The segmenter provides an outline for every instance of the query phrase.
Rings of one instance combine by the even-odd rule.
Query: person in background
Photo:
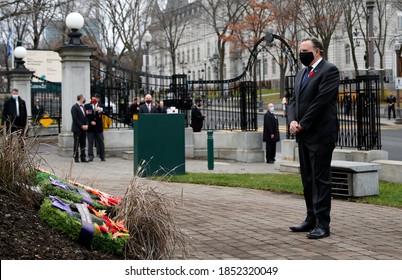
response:
[[[32,111],[33,121],[35,124],[39,122],[39,120],[43,117],[44,113],[44,108],[40,103],[39,99],[36,99],[36,101],[34,107],[33,106]]]
[[[164,106],[164,101],[160,101],[159,104],[158,112],[161,113],[166,114],[167,112],[167,107]]]
[[[3,107],[2,116],[2,128],[7,130],[8,133],[21,132],[20,135],[22,140],[23,138],[27,124],[27,113],[26,104],[24,100],[19,96],[19,89],[11,89],[11,97],[5,100]]]
[[[337,66],[323,59],[323,45],[318,39],[304,39],[299,46],[299,59],[305,67],[297,73],[294,86],[294,95],[289,102],[288,111],[288,116],[290,132],[296,135],[296,140],[298,144],[300,165],[300,170],[307,213],[305,220],[299,225],[289,227],[292,232],[308,232],[307,237],[311,239],[318,239],[330,236],[331,188],[332,190],[331,165],[332,155],[338,135],[337,100],[340,82],[340,75]]]
[[[280,139],[278,119],[277,118],[274,114],[274,106],[271,102],[268,105],[268,110],[265,114],[264,117],[263,136],[263,140],[266,144],[266,163],[272,164],[275,162],[276,150],[276,144]]]
[[[200,109],[201,105],[201,100],[202,99],[198,98],[195,100],[195,104],[192,106],[191,115],[191,126],[193,130],[193,132],[200,132],[203,126],[203,122],[205,118]]]
[[[84,94],[77,95],[77,102],[73,105],[71,109],[72,121],[72,130],[74,138],[73,155],[75,162],[79,163],[79,155],[82,162],[88,162],[86,158],[86,135],[88,128],[88,121],[85,112],[84,105],[86,100]]]
[[[145,97],[145,103],[141,105],[140,104],[140,108],[139,112],[140,114],[145,113],[158,113],[158,111],[156,107],[152,104],[152,95],[148,94]]]
[[[85,105],[85,110],[88,121],[88,129],[87,133],[88,145],[88,160],[93,162],[94,157],[94,153],[93,148],[95,143],[98,156],[100,157],[101,161],[105,161],[105,150],[103,130],[103,125],[102,118],[105,108],[104,104],[101,103],[101,97],[97,94],[91,98],[91,103]]]
[[[388,118],[390,121],[391,115],[391,110],[393,113],[393,117],[395,120],[396,116],[395,107],[396,99],[396,98],[391,92],[390,96],[387,97],[388,111]]]
[[[130,106],[128,110],[128,113],[126,119],[126,123],[130,125],[133,118],[133,116],[138,114],[139,112],[139,108],[138,99],[136,96],[133,100],[133,102]]]

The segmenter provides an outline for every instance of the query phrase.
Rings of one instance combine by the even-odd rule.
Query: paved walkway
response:
[[[334,199],[332,210],[331,237],[320,240],[308,240],[304,233],[293,233],[288,230],[288,226],[301,222],[304,218],[305,208],[302,196],[276,193],[257,190],[188,184],[166,183],[154,183],[164,192],[175,199],[177,203],[175,213],[177,222],[188,234],[194,247],[189,259],[351,259],[361,260],[378,259],[402,259],[402,209],[362,204]],[[102,162],[98,159],[90,163],[72,163],[72,159],[59,157],[55,146],[41,144],[38,155],[42,158],[42,167],[51,171],[50,165],[56,174],[69,177],[115,195],[123,195],[133,173],[133,162],[119,158],[107,158],[106,162]],[[216,161],[214,172],[225,173],[271,173],[278,172],[273,165],[262,163],[244,163]],[[207,172],[207,161],[186,160],[186,172]]]

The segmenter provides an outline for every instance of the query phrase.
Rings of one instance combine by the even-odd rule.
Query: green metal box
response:
[[[168,174],[180,175],[185,174],[185,139],[184,132],[185,120],[183,114],[140,114],[134,116],[133,120],[134,134],[134,174],[142,177],[155,176],[162,176]]]

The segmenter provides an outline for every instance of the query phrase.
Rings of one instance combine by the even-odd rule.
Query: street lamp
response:
[[[260,87],[259,104],[259,112],[263,112],[263,108],[262,93],[263,84],[265,83],[261,82],[264,80],[264,53],[259,53],[257,57],[259,59],[260,63],[259,62],[260,67],[259,71],[260,81]],[[261,75],[261,67],[262,69],[262,78]]]
[[[374,70],[374,38],[373,19],[373,12],[375,4],[375,0],[367,0],[366,3],[367,8],[368,12],[368,57],[367,55],[368,61],[368,70]]]
[[[149,70],[149,49],[150,43],[152,40],[152,36],[149,32],[148,29],[144,35],[144,38],[143,38],[146,45],[146,93],[150,92],[149,91],[149,74],[148,76]]]
[[[68,45],[83,45],[80,38],[82,34],[78,31],[84,26],[84,19],[82,15],[76,12],[75,12],[68,14],[65,21],[67,26],[71,31],[68,35],[70,38]]]
[[[400,75],[400,62],[401,44],[399,43],[395,43],[394,47],[396,54],[396,77],[397,79]],[[397,87],[397,91],[396,102],[397,100],[396,109],[396,115],[395,124],[402,124],[402,121],[400,109],[400,92],[399,87]]]
[[[27,50],[23,47],[21,46],[19,46],[15,48],[13,53],[15,58],[15,69],[13,70],[22,71],[27,71],[26,67],[24,65],[25,61],[22,59],[25,58],[27,54]]]

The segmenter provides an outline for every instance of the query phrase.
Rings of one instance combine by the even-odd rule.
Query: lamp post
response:
[[[205,79],[203,80],[207,80],[207,59],[205,59],[203,60],[204,66]]]
[[[84,26],[84,19],[82,15],[76,12],[72,12],[67,16],[65,21],[67,26],[71,31],[68,35],[70,38],[69,43],[66,45],[72,45],[76,46],[83,45],[80,38],[82,34],[78,31]]]
[[[14,71],[30,71],[28,70],[27,70],[24,64],[26,62],[22,59],[25,58],[27,54],[27,50],[23,47],[21,46],[19,46],[15,48],[13,54],[15,58],[15,66]]]
[[[259,62],[260,67],[259,72],[260,82],[260,86],[259,91],[260,89],[259,98],[259,108],[258,110],[259,112],[263,112],[263,108],[262,93],[262,89],[263,85],[262,82],[264,75],[264,55],[263,53],[259,53],[257,57],[259,59],[260,63]],[[261,67],[262,69],[262,77],[261,74]]]
[[[397,91],[396,100],[397,104],[396,105],[396,115],[395,124],[402,124],[402,121],[400,109],[400,91],[399,86],[396,86]],[[396,54],[396,77],[397,79],[400,75],[400,70],[401,72],[400,65],[400,59],[401,49],[401,45],[400,43],[396,43],[394,46],[394,47]]]
[[[367,8],[368,12],[368,52],[367,56],[368,62],[368,71],[373,71],[374,69],[374,43],[373,18],[373,8],[374,10],[375,1],[373,0],[367,0],[366,3]]]
[[[146,93],[149,93],[149,57],[149,49],[150,43],[152,40],[152,36],[149,32],[148,29],[144,35],[144,38],[143,38],[146,45]]]

